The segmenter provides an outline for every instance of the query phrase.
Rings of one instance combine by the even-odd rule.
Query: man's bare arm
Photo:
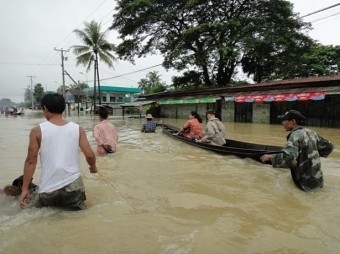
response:
[[[38,158],[38,154],[40,147],[41,135],[41,131],[39,126],[35,126],[37,127],[32,128],[31,133],[30,131],[28,150],[26,159],[24,164],[24,168],[22,192],[20,198],[20,206],[23,208],[28,201],[29,203],[30,195],[29,185],[30,183],[36,168]]]
[[[97,173],[98,171],[96,165],[96,158],[95,154],[92,149],[89,143],[85,132],[83,128],[81,127],[79,127],[80,134],[79,141],[79,145],[86,158],[86,160],[90,167],[89,168],[91,173]]]

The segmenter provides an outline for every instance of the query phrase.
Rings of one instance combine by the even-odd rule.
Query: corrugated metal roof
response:
[[[237,94],[239,93],[244,94],[257,91],[261,93],[265,92],[268,93],[275,90],[275,93],[285,93],[291,91],[295,89],[300,92],[305,90],[308,91],[319,91],[319,89],[323,90],[327,89],[329,92],[333,89],[339,89],[340,85],[340,75],[334,75],[330,76],[313,77],[303,78],[299,78],[266,82],[261,83],[238,86],[230,86],[214,88],[208,88],[202,89],[181,91],[171,92],[164,92],[155,94],[141,95],[138,97],[142,98],[155,100],[159,99],[176,98],[180,98],[190,96],[219,96]]]

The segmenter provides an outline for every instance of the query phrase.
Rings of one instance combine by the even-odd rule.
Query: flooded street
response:
[[[274,169],[269,165],[264,165],[253,160],[215,154],[180,142],[162,134],[160,126],[155,134],[140,133],[140,127],[144,119],[112,117],[108,119],[116,125],[119,136],[118,153],[97,159],[99,174],[90,174],[84,156],[81,156],[82,174],[86,190],[88,210],[76,212],[63,211],[52,208],[30,208],[21,210],[17,199],[0,194],[0,253],[141,253],[177,254],[196,253],[316,253],[338,253],[340,246],[340,222],[339,218],[340,196],[340,129],[320,128],[310,127],[335,145],[335,150],[327,159],[321,158],[325,181],[325,187],[319,191],[311,193],[305,193],[297,189],[291,179],[289,169]],[[25,116],[7,117],[0,115],[0,145],[1,149],[0,162],[0,188],[10,183],[22,173],[24,161],[26,156],[29,131],[33,126],[45,120],[40,112],[28,112]],[[247,124],[225,122],[228,137],[239,140],[283,146],[287,134],[281,125]],[[94,126],[98,121],[97,116],[69,116],[65,118],[79,124],[85,129],[93,149],[95,149],[95,142],[92,132]],[[162,119],[166,123],[181,127],[185,120]],[[38,184],[40,176],[40,166],[38,166],[33,181]]]

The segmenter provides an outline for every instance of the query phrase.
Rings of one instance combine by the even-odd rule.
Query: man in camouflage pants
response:
[[[323,138],[314,131],[300,126],[305,118],[299,111],[291,110],[277,117],[282,121],[283,127],[290,132],[287,138],[287,143],[282,153],[270,155],[271,154],[266,154],[261,157],[261,161],[264,163],[270,161],[273,167],[280,168],[290,168],[292,178],[297,187],[304,191],[311,191],[315,189],[323,187],[323,174],[321,168],[320,156],[326,157],[333,151],[333,145],[327,140]]]

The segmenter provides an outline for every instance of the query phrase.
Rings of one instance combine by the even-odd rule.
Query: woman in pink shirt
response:
[[[118,136],[117,131],[114,125],[108,121],[107,120],[108,116],[108,112],[106,108],[104,107],[100,107],[98,111],[100,120],[100,123],[95,126],[94,129],[94,136],[97,143],[97,155],[102,156],[107,154],[116,152],[117,148]]]
[[[203,129],[201,125],[202,121],[202,119],[199,114],[195,111],[191,111],[188,118],[189,118],[183,126],[176,135],[182,135],[187,138],[190,139],[199,139],[203,137]]]

